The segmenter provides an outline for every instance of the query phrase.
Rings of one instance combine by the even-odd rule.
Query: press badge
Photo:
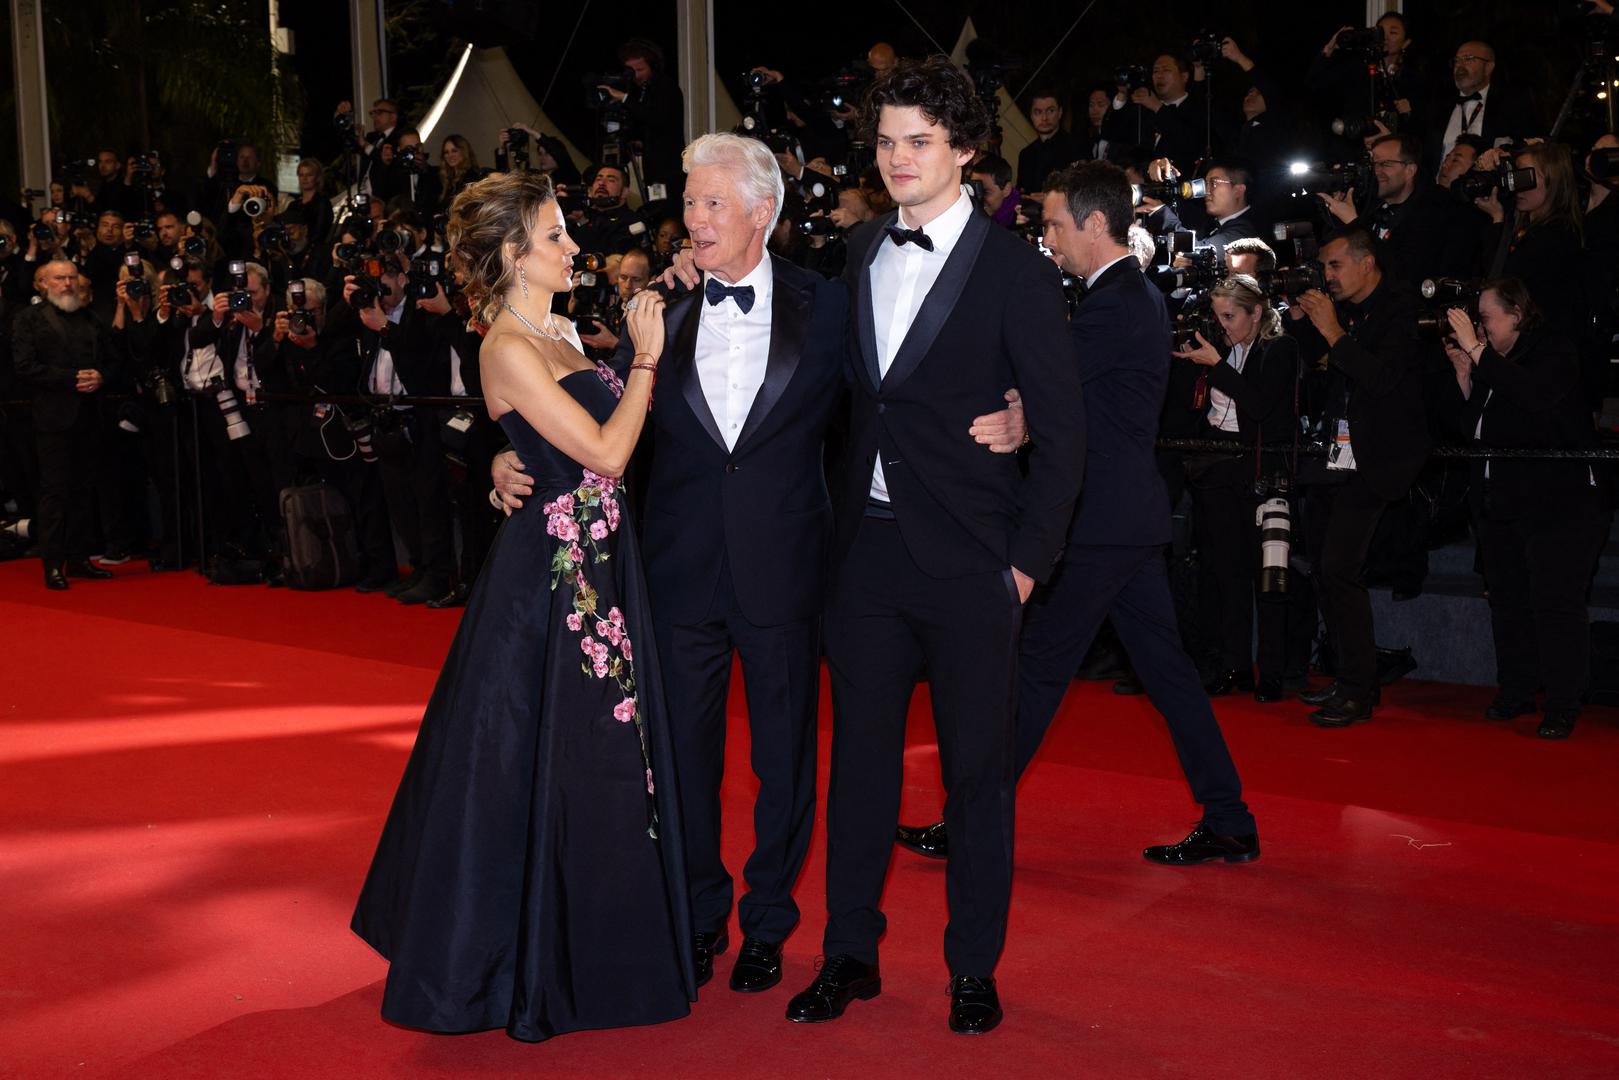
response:
[[[1337,422],[1336,435],[1328,454],[1327,468],[1331,470],[1357,470],[1351,442],[1348,421],[1340,418]]]

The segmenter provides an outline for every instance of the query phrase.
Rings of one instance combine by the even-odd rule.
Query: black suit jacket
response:
[[[1510,87],[1492,85],[1489,89],[1481,126],[1475,124],[1471,133],[1482,138],[1487,145],[1494,147],[1499,140],[1517,141],[1542,133],[1542,127],[1526,99],[1514,93]],[[1443,156],[1443,138],[1454,111],[1458,96],[1452,87],[1449,92],[1437,96],[1423,113],[1426,118],[1425,153],[1425,173],[1432,176]]]
[[[1414,289],[1426,278],[1470,276],[1477,233],[1476,216],[1433,183],[1421,180],[1407,201],[1397,206],[1379,206],[1358,217],[1351,227],[1367,229],[1382,237],[1381,264],[1392,279]]]
[[[1085,424],[1084,485],[1069,533],[1070,543],[1093,545],[1154,546],[1170,542],[1169,502],[1154,450],[1170,367],[1172,347],[1168,313],[1162,293],[1145,278],[1134,258],[1125,258],[1094,278],[1069,327],[1083,385]]]
[[[95,407],[91,397],[75,390],[78,370],[96,369],[105,383],[113,376],[112,351],[108,331],[87,308],[66,315],[43,301],[19,312],[11,325],[13,366],[19,382],[33,393],[32,425],[41,432],[64,432],[72,429],[83,407]]]
[[[1263,229],[1257,208],[1250,207],[1246,212],[1221,224],[1216,223],[1212,229],[1197,238],[1197,247],[1213,247],[1220,262],[1225,263],[1225,249],[1228,244],[1240,239],[1263,237]]]
[[[1294,338],[1284,335],[1268,340],[1257,341],[1249,352],[1241,372],[1224,362],[1207,369],[1210,387],[1219,390],[1231,398],[1236,407],[1239,431],[1244,443],[1259,445],[1283,440],[1291,435],[1291,426],[1296,415],[1294,410],[1295,390],[1299,373],[1299,348]]]
[[[848,300],[845,288],[771,254],[774,279],[770,343],[764,380],[732,450],[728,450],[702,389],[695,362],[700,290],[671,301],[665,312],[666,342],[650,419],[654,450],[643,515],[645,570],[658,621],[693,624],[708,614],[722,567],[728,564],[733,592],[745,618],[758,625],[776,625],[815,617],[824,603],[832,515],[822,456],[829,421],[841,398],[847,346]],[[635,349],[626,333],[614,358],[615,369],[626,374]]]
[[[853,311],[850,427],[845,470],[836,496],[839,557],[851,547],[866,505],[877,454],[881,452],[888,491],[904,543],[919,568],[931,577],[950,578],[1014,567],[1040,582],[1048,579],[1060,555],[1084,472],[1083,404],[1078,366],[1063,321],[1065,309],[1057,267],[1029,245],[980,214],[972,214],[885,375],[879,375],[869,269],[897,214],[890,213],[850,235],[848,277]],[[991,454],[966,434],[974,417],[1004,408],[1003,393],[1012,386],[1020,390],[1034,447],[1023,477],[1014,456]]]

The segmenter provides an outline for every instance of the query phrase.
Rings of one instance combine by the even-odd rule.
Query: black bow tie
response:
[[[1469,102],[1478,102],[1482,103],[1482,96],[1478,91],[1474,93],[1458,97],[1457,102],[1458,106],[1464,106]]]
[[[933,252],[934,244],[931,238],[926,235],[921,228],[913,229],[908,229],[895,225],[888,225],[885,230],[897,247],[909,243],[913,243],[923,250]]]
[[[749,312],[754,304],[755,295],[753,286],[727,286],[717,279],[710,276],[705,287],[705,296],[709,305],[718,305],[728,296],[732,298],[740,310],[745,314]]]

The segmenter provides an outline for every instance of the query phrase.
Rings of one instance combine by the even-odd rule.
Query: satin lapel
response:
[[[765,377],[747,416],[736,444],[738,452],[763,422],[782,396],[798,367],[807,335],[813,292],[811,287],[801,283],[790,283],[779,259],[775,261],[770,340]]]
[[[883,390],[895,389],[914,371],[930,348],[961,295],[988,232],[994,226],[987,215],[974,211],[920,309],[882,382]]]
[[[682,395],[697,421],[724,452],[729,452],[702,389],[695,363],[695,351],[701,306],[703,302],[702,293],[698,291],[689,294],[685,308],[675,316],[680,320],[672,332],[673,357],[679,364],[675,374],[679,380]]]
[[[897,220],[897,210],[879,220],[874,239],[864,254],[861,269],[857,276],[855,304],[859,334],[858,344],[864,361],[863,365],[873,391],[879,390],[882,380],[878,359],[874,328],[870,274],[871,267],[886,238],[886,227]]]

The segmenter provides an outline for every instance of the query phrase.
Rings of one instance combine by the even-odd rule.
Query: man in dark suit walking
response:
[[[1147,859],[1173,866],[1220,859],[1242,863],[1259,857],[1256,825],[1241,797],[1240,781],[1196,668],[1181,643],[1162,550],[1171,538],[1169,503],[1153,449],[1170,366],[1171,333],[1163,295],[1146,280],[1125,244],[1133,212],[1127,175],[1109,163],[1085,162],[1051,176],[1044,198],[1045,243],[1061,268],[1086,280],[1086,297],[1068,327],[1084,387],[1085,483],[1061,561],[1048,586],[1029,604],[1017,666],[1016,770],[1020,777],[1034,756],[1105,616],[1110,618],[1142,684],[1165,719],[1195,799],[1205,807],[1202,822],[1179,844],[1146,848]],[[955,848],[957,831],[945,822],[946,850]],[[1045,437],[1036,416],[1030,419],[1036,438]]]
[[[848,276],[854,317],[850,426],[844,473],[836,489],[838,528],[825,636],[834,702],[833,771],[829,788],[826,961],[815,981],[788,1005],[788,1018],[806,1023],[834,1019],[852,1002],[881,992],[877,947],[886,925],[879,905],[898,818],[906,712],[919,674],[926,667],[948,796],[944,815],[955,840],[945,878],[950,915],[944,947],[952,978],[951,1029],[965,1034],[989,1031],[1002,1017],[993,974],[1004,940],[1011,885],[1013,806],[1012,712],[1021,605],[1056,562],[1081,480],[1083,443],[1073,421],[1082,407],[1077,367],[1064,329],[1060,275],[1034,249],[975,212],[959,174],[988,133],[988,118],[965,76],[942,58],[902,64],[875,84],[868,99],[878,167],[899,209],[850,239]],[[1019,387],[1037,444],[1024,479],[1012,459],[987,455],[960,435],[1009,386]]]

